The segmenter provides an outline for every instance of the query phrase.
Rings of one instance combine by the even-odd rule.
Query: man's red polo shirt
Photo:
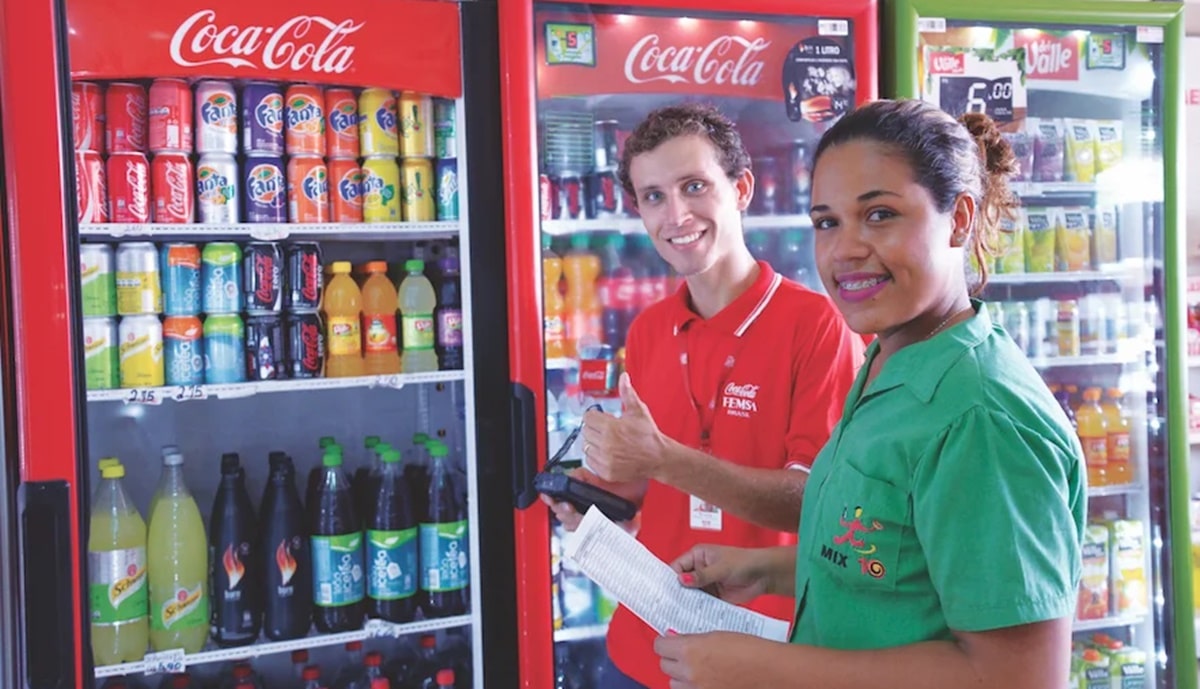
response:
[[[837,422],[863,356],[862,339],[850,330],[829,298],[781,278],[766,262],[759,262],[759,275],[751,287],[711,319],[704,320],[691,310],[686,283],[676,294],[646,309],[632,324],[627,337],[626,367],[638,396],[645,402],[660,430],[674,440],[744,466],[768,469],[793,468],[807,470]],[[773,547],[795,536],[754,525],[704,503],[672,487],[651,480],[642,511],[639,539],[660,558],[669,562],[697,544],[712,543],[746,547]],[[610,656],[621,671],[651,688],[668,686],[652,648],[655,632],[622,607],[614,615],[607,641]],[[791,619],[795,607],[791,597],[762,597],[748,607],[781,619]],[[710,429],[707,449],[701,437],[704,426]]]

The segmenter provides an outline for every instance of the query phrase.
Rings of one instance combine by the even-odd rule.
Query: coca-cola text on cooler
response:
[[[173,34],[169,48],[171,59],[180,66],[189,67],[224,64],[237,68],[274,70],[289,69],[296,71],[306,70],[328,74],[344,74],[351,68],[356,47],[346,39],[365,25],[350,19],[333,20],[319,15],[298,15],[287,19],[274,26],[240,25],[219,20],[215,10],[205,9],[196,12],[182,22]]]
[[[624,73],[629,82],[637,84],[661,81],[672,83],[712,84],[751,87],[757,85],[764,75],[765,63],[755,58],[771,45],[766,39],[727,35],[715,38],[708,45],[661,45],[661,37],[656,33],[651,33],[640,39],[631,49],[624,62]]]
[[[110,221],[118,223],[150,223],[150,191],[149,166],[144,153],[111,153],[107,165],[107,182],[109,194]]]

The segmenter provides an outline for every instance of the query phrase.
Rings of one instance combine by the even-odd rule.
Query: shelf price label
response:
[[[398,374],[391,375],[382,375],[377,378],[376,385],[393,389],[399,389],[404,387],[404,379],[402,375]]]
[[[368,638],[399,638],[401,629],[400,625],[377,619],[369,619],[364,628]]]
[[[1001,57],[964,49],[927,47],[924,55],[925,71],[922,98],[955,117],[968,113],[984,113],[998,122],[1010,122],[1017,118],[1018,112],[1026,110],[1026,91],[1022,74],[1022,66],[1014,55]]]
[[[184,672],[186,668],[185,650],[181,648],[147,654],[143,662],[144,675],[163,674],[175,674]]]
[[[285,239],[289,236],[289,232],[286,226],[277,224],[266,224],[258,225],[250,224],[249,234],[254,239],[262,241],[277,241]]]
[[[164,396],[163,391],[158,388],[133,388],[125,391],[124,403],[129,404],[137,404],[158,406],[162,403]]]
[[[200,385],[182,385],[176,387],[172,399],[178,402],[207,399],[207,392],[204,386]]]

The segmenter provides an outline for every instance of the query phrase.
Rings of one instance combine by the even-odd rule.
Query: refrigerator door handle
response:
[[[74,585],[71,578],[72,560],[70,493],[67,482],[63,481],[27,482],[19,488],[20,530],[23,558],[22,575],[24,587],[23,611],[25,666],[25,686],[35,689],[67,689],[79,686],[74,673],[77,650],[74,646],[72,597],[69,593]]]
[[[537,438],[538,428],[536,410],[536,398],[531,389],[523,384],[513,382],[512,427],[514,431],[512,437],[512,485],[515,505],[519,509],[527,508],[537,500],[537,492],[534,488],[534,477],[537,472]]]

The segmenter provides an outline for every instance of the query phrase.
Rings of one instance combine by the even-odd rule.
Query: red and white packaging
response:
[[[109,84],[106,95],[106,146],[109,153],[146,152],[147,115],[147,96],[146,89],[138,83],[118,83]]]
[[[153,222],[169,224],[185,224],[193,222],[195,202],[193,171],[188,155],[182,152],[165,152],[155,155],[151,164],[151,186],[153,201]]]
[[[150,87],[148,117],[149,122],[148,147],[153,154],[168,151],[191,152],[193,145],[193,114],[192,93],[186,81],[179,79],[156,79]]]
[[[107,223],[109,219],[105,164],[100,154],[95,151],[78,151],[75,156],[75,163],[78,221],[82,223]]]
[[[99,84],[87,82],[73,82],[72,88],[73,142],[76,151],[93,151],[99,153],[104,153],[105,123],[105,101],[103,89]]]
[[[145,153],[114,153],[109,156],[107,167],[107,180],[111,221],[115,223],[150,223],[150,184],[149,167]]]

